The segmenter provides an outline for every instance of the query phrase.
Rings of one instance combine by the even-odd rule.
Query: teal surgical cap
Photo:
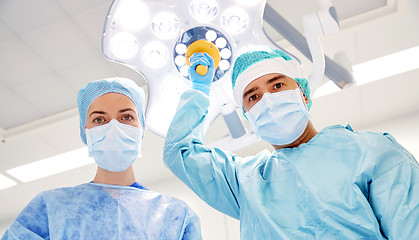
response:
[[[87,144],[85,132],[85,128],[88,109],[92,102],[97,98],[107,93],[117,93],[122,94],[128,97],[133,101],[137,108],[138,116],[142,127],[145,127],[144,117],[145,95],[143,89],[138,86],[135,82],[129,79],[123,78],[110,78],[108,79],[98,80],[88,83],[86,87],[80,89],[77,100],[80,122],[80,135],[83,143]]]
[[[309,110],[312,104],[310,96],[310,90],[307,78],[304,77],[302,71],[300,62],[287,54],[287,53],[281,50],[268,47],[264,47],[256,50],[251,50],[240,55],[235,61],[232,73],[232,78],[233,94],[236,102],[239,107],[243,107],[243,101],[242,97],[244,90],[251,82],[260,77],[270,73],[280,73],[292,78],[298,83],[306,97],[310,100],[307,106]]]

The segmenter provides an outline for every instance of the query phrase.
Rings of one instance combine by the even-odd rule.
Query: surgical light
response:
[[[177,44],[175,48],[176,53],[178,54],[182,54],[186,53],[187,48],[185,44]]]
[[[210,30],[205,33],[205,37],[207,40],[212,42],[212,41],[216,40],[217,36],[217,33],[215,31],[211,30]]]
[[[118,9],[115,14],[115,20],[119,22],[126,30],[138,31],[145,27],[148,23],[148,19],[150,18],[150,12],[146,4],[143,2],[135,0],[123,0],[120,5]]]
[[[151,68],[155,69],[160,67],[167,63],[168,57],[168,51],[167,47],[163,44],[162,43],[153,41],[145,45],[143,49],[141,54],[143,62],[148,66]]]
[[[118,58],[124,60],[132,58],[136,55],[139,49],[139,44],[135,36],[132,34],[128,32],[120,32],[118,33],[117,33],[111,38],[110,43],[110,48],[112,53]]]
[[[267,0],[161,0],[157,1],[145,0],[114,0],[107,16],[103,33],[102,46],[103,53],[108,59],[128,66],[140,73],[145,79],[148,85],[148,102],[146,112],[146,124],[149,130],[164,138],[176,110],[180,95],[192,86],[188,73],[188,66],[189,58],[196,52],[205,52],[211,55],[219,66],[216,68],[213,86],[210,95],[210,104],[206,118],[206,130],[217,116],[222,115],[225,120],[233,139],[238,139],[248,135],[240,119],[232,96],[230,75],[235,58],[245,51],[262,45],[282,49],[267,37],[263,29],[263,14]],[[136,6],[129,10],[137,9],[133,22],[141,18],[142,22],[138,24],[137,30],[130,29],[126,26],[128,21],[121,22],[119,15],[123,10],[129,12],[127,6]],[[123,41],[112,40],[121,32],[129,32],[131,37],[125,37]],[[112,45],[126,41],[128,46]],[[207,70],[204,66],[199,66],[203,73]],[[145,6],[141,11],[137,6]]]
[[[162,12],[157,14],[153,17],[152,24],[152,29],[156,36],[162,39],[166,40],[171,38],[175,36],[179,29],[179,25],[177,17],[175,15],[168,12]]]
[[[221,37],[220,37],[216,39],[215,43],[217,47],[223,50],[225,50],[221,48],[224,48],[226,46],[227,42],[225,38]]]
[[[217,14],[218,10],[217,1],[215,0],[192,0],[190,6],[190,10],[192,15],[197,21],[202,22],[208,22],[215,18]]]
[[[222,17],[221,23],[223,27],[228,33],[232,34],[236,34],[243,33],[247,28],[249,24],[249,19],[248,15],[245,10],[239,7],[234,6],[227,9],[223,12]]]
[[[220,52],[220,54],[223,59],[227,59],[231,57],[231,50],[226,48],[223,48]]]

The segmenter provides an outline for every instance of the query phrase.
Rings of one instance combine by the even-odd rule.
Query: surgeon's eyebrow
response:
[[[90,113],[89,117],[94,114],[106,114],[106,112],[102,111],[94,111]]]
[[[270,79],[266,81],[266,84],[269,84],[275,81],[284,77],[285,77],[285,76],[281,74],[282,75],[279,75],[275,76]]]
[[[128,111],[131,111],[135,113],[135,111],[131,108],[127,108],[119,110],[120,114],[121,113]]]
[[[266,83],[267,85],[284,77],[286,76],[281,74],[279,75],[277,75],[267,80]],[[250,94],[260,88],[257,86],[254,87],[246,91],[243,95],[243,99],[247,97],[246,96]]]
[[[243,99],[247,97],[246,96],[259,89],[259,87],[257,86],[254,87],[246,91],[243,95]]]

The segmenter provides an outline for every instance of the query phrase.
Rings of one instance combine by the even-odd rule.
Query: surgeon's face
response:
[[[243,93],[243,107],[246,113],[249,110],[262,98],[263,94],[268,92],[271,93],[283,91],[288,90],[293,90],[299,87],[298,83],[293,79],[289,77],[279,73],[270,73],[272,74],[267,74],[258,78],[250,83],[245,89]],[[303,94],[306,104],[308,104],[309,100]],[[302,94],[304,93],[300,90]]]
[[[86,125],[86,129],[89,129],[101,125],[108,123],[113,119],[119,121],[120,123],[138,127],[140,126],[140,122],[138,118],[137,110],[136,106],[132,100],[128,97],[122,94],[116,93],[108,93],[99,97],[93,101],[89,107],[87,114]]]

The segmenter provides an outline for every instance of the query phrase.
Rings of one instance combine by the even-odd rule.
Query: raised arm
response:
[[[238,219],[239,217],[239,187],[237,177],[237,171],[238,159],[234,154],[223,151],[217,148],[210,148],[203,145],[204,135],[204,128],[205,118],[209,104],[209,99],[207,95],[198,90],[189,90],[182,95],[179,103],[178,110],[170,126],[166,137],[163,155],[164,162],[169,169],[201,198],[211,206],[224,213]]]

